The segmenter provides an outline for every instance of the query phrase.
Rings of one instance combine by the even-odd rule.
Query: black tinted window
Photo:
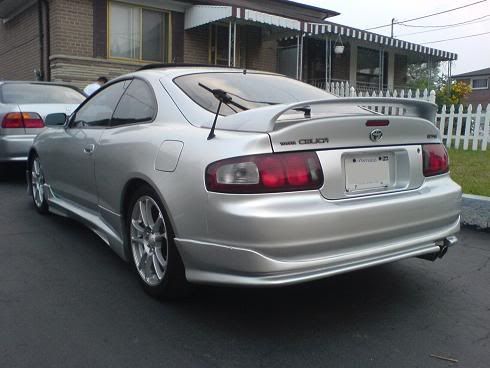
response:
[[[2,102],[6,103],[25,104],[79,104],[85,100],[85,96],[78,92],[74,89],[69,87],[53,85],[13,83],[14,84],[4,84],[1,88],[1,92]]]
[[[95,95],[77,112],[72,122],[71,126],[81,128],[86,126],[91,127],[109,126],[112,115],[124,91],[125,82],[123,81],[112,85],[106,88]]]
[[[292,103],[302,101],[335,98],[334,96],[322,90],[299,81],[281,76],[253,73],[228,73],[204,73],[181,76],[174,79],[174,82],[195,102],[207,110],[216,113],[219,102],[212,93],[200,86],[199,83],[211,89],[221,89],[225,91],[232,97],[233,101],[248,109],[256,108],[274,104]],[[242,111],[241,109],[235,106],[227,106],[223,105],[220,114],[227,115]]]
[[[129,86],[121,99],[113,116],[111,124],[113,126],[118,126],[128,124],[132,124],[150,121],[154,118],[156,111],[156,102],[152,92],[147,84],[141,80],[135,79]]]

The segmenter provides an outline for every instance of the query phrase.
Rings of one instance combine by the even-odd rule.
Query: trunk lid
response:
[[[274,152],[283,152],[311,150],[316,151],[320,160],[325,180],[324,185],[320,190],[325,198],[335,200],[414,189],[420,187],[424,182],[421,144],[440,143],[439,131],[427,120],[415,117],[374,115],[370,114],[355,115],[310,119],[285,119],[276,121],[276,129],[269,133],[272,148]]]
[[[39,114],[44,122],[47,115],[54,113],[64,113],[69,116],[78,106],[78,104],[47,104],[43,103],[41,104],[20,104],[19,108],[21,112],[31,112]],[[27,134],[37,134],[41,132],[44,128],[26,128],[25,130]]]

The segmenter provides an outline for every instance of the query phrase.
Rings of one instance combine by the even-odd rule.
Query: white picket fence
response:
[[[437,113],[435,124],[438,128],[445,143],[446,147],[467,150],[471,147],[472,151],[481,150],[486,151],[490,140],[490,104],[487,105],[485,111],[480,103],[474,112],[471,104],[469,104],[465,113],[463,105],[459,105],[457,109],[453,104],[447,109],[444,104],[441,113]]]
[[[443,140],[447,148],[479,150],[486,151],[490,141],[490,104],[487,105],[485,109],[479,104],[474,111],[472,105],[468,105],[466,112],[462,104],[455,108],[455,105],[443,106],[440,113],[437,113],[435,122],[434,123],[439,130]],[[426,89],[423,91],[416,90],[398,91],[361,92],[356,92],[355,88],[350,86],[348,82],[333,82],[327,85],[326,90],[331,93],[340,97],[392,97],[423,100],[435,103],[435,90],[429,91]],[[368,107],[383,114],[403,115],[403,110],[396,110],[381,105]]]
[[[394,90],[392,91],[388,90],[367,92],[358,91],[352,86],[350,86],[349,82],[333,82],[326,84],[326,91],[331,93],[339,97],[391,97],[415,99],[423,100],[428,101],[435,103],[436,92],[433,90],[429,92],[426,88],[422,92],[418,89],[414,90],[409,89],[407,90]]]

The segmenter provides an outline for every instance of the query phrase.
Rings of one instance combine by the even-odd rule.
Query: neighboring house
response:
[[[102,0],[0,0],[0,77],[4,79],[35,79],[34,69],[40,79],[68,82],[82,87],[102,74],[112,78],[150,63],[196,63],[225,65],[283,73],[321,87],[327,82],[346,81],[359,90],[372,90],[404,88],[407,81],[407,65],[413,64],[431,63],[456,60],[456,54],[423,46],[334,23],[329,20],[339,13],[329,10],[284,0],[127,0],[122,1]]]
[[[465,104],[471,104],[474,106],[481,104],[484,109],[490,102],[490,68],[486,68],[484,69],[478,70],[457,75],[453,76],[453,79],[464,82],[468,84],[472,87],[472,92],[465,99]]]

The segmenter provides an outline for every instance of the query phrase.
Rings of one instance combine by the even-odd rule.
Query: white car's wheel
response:
[[[128,240],[134,267],[145,290],[152,296],[163,298],[169,298],[184,295],[188,290],[185,274],[184,267],[173,241],[173,232],[162,205],[155,192],[149,187],[143,186],[136,191],[131,200],[127,216]]]
[[[43,214],[48,213],[48,204],[45,197],[45,192],[44,188],[45,180],[42,166],[39,157],[35,156],[31,162],[30,166],[29,171],[31,182],[30,186],[31,188],[31,194],[33,201],[35,207],[37,211]]]

